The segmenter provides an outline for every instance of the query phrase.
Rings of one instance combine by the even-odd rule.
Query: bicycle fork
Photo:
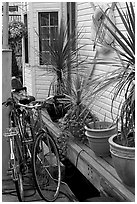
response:
[[[13,172],[12,177],[13,175],[13,180],[16,181],[18,180],[18,175],[17,170],[18,166],[17,166],[14,152],[14,135],[11,139],[10,137],[10,167]]]

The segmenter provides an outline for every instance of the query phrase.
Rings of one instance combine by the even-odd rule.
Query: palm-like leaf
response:
[[[76,43],[80,35],[80,32],[77,32],[76,36],[74,31],[73,33],[68,36],[68,26],[64,24],[64,22],[65,21],[61,20],[60,25],[60,27],[54,35],[50,35],[51,40],[51,44],[49,44],[45,42],[45,46],[46,46],[48,51],[50,54],[50,59],[44,58],[45,64],[49,64],[49,70],[50,70],[56,74],[57,78],[56,77],[57,83],[57,94],[61,94],[67,91],[63,89],[66,88],[70,89],[71,81],[71,73],[75,72],[75,71],[79,64],[81,64],[81,61],[78,62],[77,59],[77,52],[82,48],[80,47],[76,48],[76,46],[74,49],[74,45],[76,45]],[[63,79],[65,78],[66,80]]]
[[[87,122],[98,120],[90,110],[89,107],[92,102],[92,99],[93,101],[95,97],[94,90],[95,87],[94,87],[91,89],[89,88],[93,85],[94,86],[94,81],[93,79],[93,83],[91,86],[91,79],[89,84],[88,82],[90,78],[78,72],[72,77],[72,79],[71,94],[65,96],[69,99],[68,111],[66,115],[63,120],[64,128],[69,130],[74,136],[79,138],[83,143],[86,139],[84,128],[84,126]],[[90,76],[91,78],[93,77],[91,76]]]
[[[134,8],[132,2],[126,4],[125,10],[121,9],[116,5],[117,10],[122,23],[124,24],[126,34],[123,34],[122,32],[102,10],[106,19],[108,20],[112,27],[113,28],[107,26],[104,21],[102,24],[103,25],[107,32],[111,33],[115,41],[115,43],[111,45],[108,45],[105,41],[101,42],[99,38],[99,36],[95,36],[99,39],[97,40],[96,40],[100,45],[105,46],[112,50],[116,52],[118,57],[116,62],[116,58],[113,59],[115,60],[110,61],[110,65],[117,65],[119,68],[113,71],[107,73],[109,74],[102,76],[102,80],[99,87],[97,91],[101,91],[111,85],[114,84],[114,90],[115,90],[113,99],[112,100],[112,106],[115,99],[125,91],[125,98],[124,102],[121,107],[121,116],[122,128],[121,130],[123,134],[122,135],[126,145],[128,145],[128,141],[127,136],[130,132],[130,131],[134,132],[135,123],[134,119],[135,119],[133,116],[135,112],[135,87],[134,83],[135,79],[135,19]],[[105,64],[109,64],[109,62],[105,60],[101,59],[97,59],[97,61],[92,63],[101,64],[103,60]],[[119,61],[121,63],[121,67],[119,63]]]

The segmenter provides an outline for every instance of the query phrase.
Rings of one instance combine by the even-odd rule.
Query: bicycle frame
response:
[[[12,154],[11,153],[10,159],[12,162],[11,158],[13,158],[14,150],[13,152],[14,146],[15,145],[16,145],[18,149],[20,157],[21,164],[24,170],[25,171],[26,167],[28,170],[27,165],[27,158],[32,158],[32,154],[29,147],[30,142],[33,142],[34,140],[33,130],[32,133],[32,137],[31,141],[29,137],[29,139],[25,138],[26,130],[25,125],[24,127],[23,121],[26,120],[22,117],[24,117],[24,112],[25,110],[21,108],[23,107],[18,106],[14,100],[13,95],[12,97],[13,102],[12,106],[9,119],[11,119],[11,126],[16,125],[18,129],[18,135],[17,133],[16,137],[10,139],[10,150]],[[30,128],[31,130],[31,127]]]
[[[33,108],[30,106],[21,104],[22,108],[24,107],[24,111],[26,111],[30,121],[29,122],[30,124],[31,134],[33,138],[34,141],[35,139],[36,134],[39,132],[39,129],[42,129],[42,119],[41,112],[41,108],[38,104],[38,107],[33,106]]]
[[[42,127],[43,123],[41,111],[44,106],[45,109],[46,102],[35,101],[29,98],[22,98],[16,102],[16,95],[15,98],[12,92],[11,94],[12,97],[5,102],[6,106],[10,106],[11,110],[9,115],[10,127],[18,130],[14,135],[9,135],[10,153],[10,169],[12,172],[12,178],[15,183],[16,190],[18,197],[19,201],[24,201],[24,194],[23,185],[25,181],[24,179],[27,172],[29,176],[29,170],[31,170],[34,175],[34,179],[36,183],[36,187],[41,197],[47,200],[49,199],[50,201],[55,200],[59,192],[60,182],[61,177],[60,176],[60,166],[58,153],[56,145],[47,127]],[[45,170],[39,173],[42,173],[42,177],[43,179],[43,174],[46,170],[46,172],[52,181],[57,181],[57,187],[53,198],[46,198],[42,192],[41,186],[39,184],[37,178],[36,166],[37,162],[41,163],[42,168]],[[57,166],[58,176],[57,180],[52,174],[52,168],[47,168],[53,165],[53,153],[57,161]],[[47,151],[49,158],[49,164],[45,163],[45,150]],[[42,143],[37,143],[40,141]],[[31,131],[31,134],[28,132]]]

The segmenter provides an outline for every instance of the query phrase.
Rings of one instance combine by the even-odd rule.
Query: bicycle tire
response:
[[[14,150],[13,148],[14,156],[14,161],[13,161],[14,163],[12,167],[12,178],[15,185],[15,187],[17,195],[19,202],[23,202],[24,200],[24,193],[23,180],[23,176],[21,168],[21,158],[20,151],[19,149],[17,140],[18,140],[16,136],[14,138]],[[16,125],[14,112],[11,112],[10,117],[10,126],[16,127],[17,123]]]
[[[34,146],[33,157],[33,165],[34,179],[37,190],[42,199],[49,202],[55,201],[57,198],[59,193],[61,181],[61,170],[59,156],[58,152],[57,147],[53,139],[46,131],[43,131],[37,135]]]
[[[16,139],[15,138],[14,154],[15,158],[14,159],[14,165],[12,171],[13,182],[14,182],[17,195],[19,202],[23,202],[25,200],[24,195],[23,177],[22,167],[21,162],[21,158],[20,153]]]
[[[20,173],[18,173],[18,179],[14,181],[15,186],[17,195],[19,202],[24,202],[25,201],[24,192],[23,185],[23,181],[22,174]]]

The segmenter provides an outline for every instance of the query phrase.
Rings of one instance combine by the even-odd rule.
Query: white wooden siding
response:
[[[28,41],[29,45],[29,65],[24,64],[24,83],[28,88],[28,93],[34,95],[37,99],[42,100],[47,97],[48,93],[49,86],[52,80],[53,76],[52,74],[49,74],[47,70],[41,66],[39,66],[39,55],[38,57],[39,43],[38,37],[34,30],[38,31],[38,11],[58,11],[60,19],[61,15],[66,16],[66,4],[59,2],[32,2],[28,4],[27,10],[28,14],[28,23],[29,37]],[[77,29],[81,31],[81,39],[79,39],[78,46],[84,46],[80,52],[78,56],[84,58],[88,56],[90,61],[94,58],[95,52],[93,49],[92,34],[93,36],[92,27],[92,16],[94,12],[90,2],[77,2],[76,4],[77,12],[76,10]],[[111,87],[103,93],[104,94],[91,104],[91,108],[96,115],[101,119],[104,119],[105,115],[110,122],[112,120],[110,110],[111,101],[112,97]],[[108,71],[111,68],[108,66],[104,66],[98,65],[96,70],[95,75],[99,75]],[[117,26],[124,32],[124,27],[121,23],[117,11],[115,11],[115,18]],[[114,103],[114,110],[116,115],[121,98]],[[103,3],[101,2],[95,2],[95,6],[97,7]],[[126,5],[121,1],[121,6],[122,8]],[[92,65],[89,65],[89,71]],[[108,4],[111,5],[112,1]]]
[[[84,33],[84,35],[77,46],[81,46],[87,44],[81,50],[79,54],[84,57],[85,56],[89,56],[91,60],[92,58],[93,60],[95,53],[95,51],[93,51],[92,32],[92,16],[94,12],[93,8],[91,6],[90,2],[77,2],[77,20],[78,28],[79,30],[82,26],[82,31],[81,35],[82,37]],[[98,116],[100,120],[103,120],[105,116],[108,121],[112,121],[111,112],[111,106],[112,92],[111,92],[113,87],[110,87],[109,89],[104,92],[102,96],[98,97],[91,105],[91,109],[93,113],[94,113]],[[96,68],[95,75],[99,76],[99,75],[104,73],[110,70],[110,66],[104,66],[96,65]],[[116,24],[121,30],[124,34],[124,26],[121,24],[120,19],[117,12],[115,12],[115,16]],[[114,117],[115,119],[118,110],[119,102],[120,102],[122,98],[121,96],[119,100],[118,98],[114,104],[114,108],[113,113],[114,113]],[[103,4],[101,3],[103,2],[94,2],[94,5],[97,7]],[[125,4],[121,3],[120,3],[122,8],[126,7],[125,6]],[[111,3],[108,4],[111,5]]]
[[[36,86],[36,98],[40,99],[38,100],[44,100],[47,96],[48,98],[48,93],[50,84],[53,78],[53,74],[49,73],[48,73],[46,68],[36,67],[35,71],[36,70],[35,76],[36,74],[36,82],[35,80]]]
[[[42,66],[39,65],[39,38],[36,32],[38,33],[38,12],[48,12],[57,11],[59,15],[58,16],[59,21],[60,21],[61,15],[61,9],[64,9],[64,5],[62,6],[61,2],[29,2],[27,7],[28,21],[28,34],[29,54],[29,64],[25,64],[23,61],[24,84],[28,89],[28,94],[34,95],[38,100],[44,100],[48,95],[48,90],[51,82],[53,78],[53,75],[48,73],[47,69]]]

